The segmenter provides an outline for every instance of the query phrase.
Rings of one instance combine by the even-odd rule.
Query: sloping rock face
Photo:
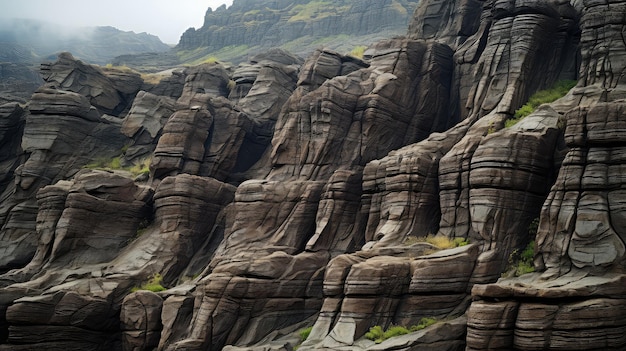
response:
[[[139,75],[119,82],[120,77],[109,77],[96,68],[75,60],[65,52],[56,63],[42,66],[47,82],[31,98],[27,107],[24,126],[15,129],[14,142],[20,144],[23,155],[19,165],[11,175],[15,178],[4,189],[0,209],[0,222],[2,226],[0,245],[1,256],[0,261],[0,271],[21,266],[29,261],[35,251],[37,240],[35,229],[35,220],[37,216],[36,194],[40,188],[73,176],[86,164],[98,157],[109,157],[118,152],[127,141],[126,137],[120,133],[120,120],[116,118],[105,118],[103,114],[126,109],[124,102],[142,84]],[[126,84],[138,79],[140,84]]]
[[[206,12],[203,26],[197,29],[189,28],[182,36],[176,50],[185,56],[193,57],[194,51],[203,54],[214,53],[228,55],[229,48],[239,48],[240,54],[232,53],[228,60],[240,61],[251,48],[259,52],[274,47],[288,48],[301,55],[309,55],[321,44],[348,52],[357,45],[370,44],[374,41],[405,33],[407,25],[418,2],[409,0],[360,1],[344,0],[331,2],[302,0],[296,1],[259,1],[235,0],[230,7],[223,6]]]
[[[253,43],[275,46],[313,33],[319,37],[333,36],[340,34],[357,34],[361,35],[387,28],[405,30],[411,12],[415,7],[416,1],[366,1],[362,2],[342,1],[326,4],[313,1],[257,1],[235,0],[230,8],[220,7],[214,11],[210,9],[206,13],[203,27],[197,30],[191,28],[181,37],[179,48],[187,50],[205,46],[215,51],[229,45],[246,45]]]
[[[15,230],[9,227],[3,231],[3,272],[0,281],[2,292],[0,327],[2,342],[8,342],[8,349],[30,349],[37,343],[49,348],[67,347],[71,349],[120,349],[123,344],[131,345],[140,325],[127,322],[120,327],[120,312],[130,288],[155,277],[157,273],[164,279],[163,284],[172,285],[183,275],[196,276],[206,267],[223,235],[223,208],[233,200],[235,188],[213,178],[190,175],[199,173],[220,175],[228,172],[206,166],[199,170],[180,169],[170,175],[158,173],[158,166],[153,171],[151,185],[135,183],[126,171],[89,171],[80,169],[88,162],[101,157],[117,155],[124,149],[126,159],[133,160],[132,149],[140,145],[150,156],[163,135],[171,115],[210,108],[220,122],[206,125],[205,133],[212,133],[208,139],[189,139],[189,145],[211,146],[213,155],[228,163],[227,170],[239,166],[243,171],[259,158],[263,150],[241,162],[237,156],[240,146],[247,143],[268,144],[267,129],[272,129],[280,107],[289,94],[289,86],[295,87],[298,59],[286,53],[276,52],[252,64],[258,71],[258,84],[254,83],[242,97],[251,103],[256,100],[265,102],[259,108],[248,107],[250,117],[234,110],[234,104],[227,100],[229,76],[222,66],[213,65],[191,69],[183,74],[188,78],[178,100],[145,92],[137,93],[136,76],[109,70],[104,72],[76,61],[64,53],[58,62],[62,67],[45,66],[51,81],[31,98],[25,126],[19,123],[25,112],[17,105],[6,105],[7,128],[24,129],[11,156],[22,163],[11,180],[15,186],[5,192],[8,223],[19,220]],[[132,99],[137,94],[134,105],[124,119],[102,114],[109,102]],[[228,126],[230,117],[238,114],[250,125],[249,133],[238,136],[238,143],[230,142]],[[58,308],[68,311],[87,309],[84,313],[91,321],[84,325],[55,317]],[[113,323],[90,324],[104,309],[113,319]],[[112,94],[96,89],[100,81],[109,84]],[[32,339],[23,332],[29,328],[42,331]],[[42,303],[51,318],[38,318]],[[27,156],[20,160],[19,141]],[[17,143],[7,135],[3,140],[12,145]],[[221,155],[221,149],[232,149],[231,153]],[[58,125],[43,122],[57,119]],[[24,298],[21,303],[13,303],[20,296]],[[114,96],[128,98],[114,100]]]
[[[216,63],[189,68],[170,78],[174,85],[140,93],[135,76],[78,65],[75,73],[48,76],[53,83],[35,94],[25,112],[18,106],[3,107],[12,122],[25,118],[21,148],[25,154],[15,171],[15,182],[7,183],[2,242],[4,273],[0,277],[0,350],[54,349],[195,350],[293,350],[349,350],[621,350],[625,348],[623,196],[621,176],[624,110],[624,3],[620,1],[421,1],[406,37],[383,40],[366,50],[363,60],[320,48],[304,62],[282,51],[270,51],[230,70]],[[96,171],[71,168],[110,151],[113,143],[86,150],[79,141],[94,135],[120,136],[128,147],[117,151],[129,164],[150,156],[150,175],[140,179],[120,170]],[[541,106],[514,125],[510,120],[532,93],[562,79],[577,79],[579,84],[559,100]],[[535,273],[515,278],[499,278],[529,241],[536,240]],[[374,341],[363,336],[371,327],[418,326],[426,317],[436,324],[398,337]],[[44,129],[42,121],[48,117],[90,128],[104,128],[112,134],[84,133],[75,141],[64,123],[54,130]],[[296,331],[311,326],[308,338],[302,343]],[[535,220],[540,224],[536,236],[529,229]],[[93,78],[108,84],[99,92]]]
[[[623,349],[626,343],[622,331],[626,327],[623,320],[624,292],[623,284],[624,242],[621,202],[622,179],[615,172],[621,162],[618,155],[623,147],[623,138],[620,133],[624,107],[623,94],[623,79],[617,78],[624,70],[624,44],[616,42],[625,23],[613,16],[605,16],[605,10],[623,12],[625,4],[619,0],[608,4],[585,3],[580,6],[582,29],[581,51],[583,57],[580,88],[577,92],[585,102],[566,113],[567,128],[564,135],[568,150],[557,178],[543,206],[537,239],[535,265],[541,272],[484,286],[475,286],[473,293],[477,298],[468,311],[468,350],[504,349],[535,349],[614,350]],[[599,70],[598,61],[614,63],[609,71]],[[611,50],[598,51],[606,45],[610,45]]]

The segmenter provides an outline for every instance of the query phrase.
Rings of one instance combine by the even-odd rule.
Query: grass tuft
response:
[[[461,246],[465,246],[469,244],[469,240],[462,238],[453,238],[453,239],[443,236],[437,236],[432,234],[425,237],[420,237],[410,236],[406,237],[403,243],[405,245],[412,245],[417,243],[424,242],[428,243],[442,250],[449,249]]]
[[[312,326],[303,329],[299,331],[299,335],[301,340],[301,343],[307,340],[313,328]]]
[[[522,119],[533,113],[537,107],[543,104],[553,102],[564,96],[576,85],[577,81],[573,80],[563,80],[555,83],[553,87],[543,90],[537,92],[531,96],[526,104],[525,104],[516,111],[513,117],[505,122],[505,127],[508,128],[516,124]]]
[[[361,59],[364,57],[364,53],[367,48],[366,46],[356,46],[356,47],[352,49],[348,55]]]
[[[364,337],[375,342],[376,343],[380,343],[388,339],[393,337],[407,334],[424,329],[436,323],[438,319],[430,317],[424,317],[419,321],[417,325],[414,325],[409,328],[402,326],[394,325],[390,326],[387,330],[383,330],[383,328],[379,325],[371,327],[369,331],[364,335]]]
[[[158,292],[166,290],[166,288],[161,285],[162,281],[163,278],[161,274],[157,273],[156,273],[145,283],[143,284],[139,287],[135,287],[131,289],[131,292],[141,291],[145,291]]]
[[[502,275],[502,277],[518,277],[528,273],[531,273],[535,271],[533,260],[534,260],[535,250],[535,241],[531,241],[522,251],[516,250],[510,255],[509,260],[509,264],[507,269]]]

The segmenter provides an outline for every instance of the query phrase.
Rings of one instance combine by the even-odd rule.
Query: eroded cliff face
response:
[[[190,28],[183,34],[177,47],[178,52],[186,56],[194,55],[194,51],[202,54],[196,58],[209,53],[227,54],[230,50],[233,59],[240,61],[240,56],[245,56],[245,50],[260,51],[275,47],[287,48],[299,54],[309,54],[321,45],[332,46],[349,52],[357,45],[367,44],[380,39],[404,33],[418,0],[363,0],[359,1],[345,0],[330,1],[288,0],[255,1],[235,0],[230,7],[222,6],[214,10],[210,9],[205,14],[203,26],[199,28]],[[242,51],[238,56],[235,51]]]
[[[320,49],[304,61],[277,49],[230,70],[216,63],[187,68],[157,85],[142,84],[139,76],[84,65],[65,54],[45,69],[47,82],[25,107],[4,104],[0,112],[10,133],[0,134],[9,151],[1,214],[0,350],[54,349],[77,350],[290,350],[300,343],[298,329],[313,327],[301,350],[565,350],[620,350],[626,347],[623,201],[622,159],[624,111],[624,40],[626,5],[623,1],[423,1],[415,12],[406,37],[384,40],[369,48],[363,60]],[[579,83],[559,100],[542,106],[513,126],[505,124],[532,93],[567,78]],[[430,327],[377,343],[362,337],[372,326],[416,325],[424,316],[438,321]],[[516,278],[500,278],[512,256],[535,239],[535,272]],[[83,169],[92,160],[113,155],[124,165],[149,164],[149,171]],[[424,240],[428,235],[470,244],[444,250]],[[130,291],[150,280],[169,288],[163,291]],[[528,228],[538,220],[537,237]]]

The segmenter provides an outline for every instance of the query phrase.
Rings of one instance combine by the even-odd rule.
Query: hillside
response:
[[[21,19],[4,20],[0,26],[0,45],[2,49],[0,59],[4,62],[18,63],[14,59],[32,63],[38,63],[51,57],[55,57],[57,53],[65,51],[71,52],[78,58],[84,61],[96,64],[105,64],[111,61],[114,57],[125,54],[136,54],[146,52],[161,52],[169,50],[169,46],[161,42],[158,37],[144,33],[125,32],[112,27],[71,28],[41,21]],[[16,58],[13,54],[9,58],[7,53],[25,53]]]
[[[626,73],[626,1],[422,0],[412,15],[404,35],[378,41],[358,56],[321,48],[303,58],[278,48],[251,57],[244,63],[228,65],[213,61],[147,76],[125,68],[93,66],[65,53],[40,67],[44,83],[25,104],[0,104],[0,351],[52,350],[321,351],[495,351],[621,351],[626,349]]]
[[[256,54],[274,47],[282,48],[303,57],[307,56],[320,47],[326,47],[346,54],[361,46],[366,46],[382,39],[405,34],[409,19],[417,4],[418,0],[345,0],[337,1],[303,0],[292,1],[282,0],[235,0],[230,7],[223,6],[214,10],[209,8],[205,15],[203,27],[197,29],[191,28],[184,32],[174,52],[179,64],[197,64],[210,58],[233,63],[239,63]],[[113,62],[117,65],[127,65],[143,69],[157,66],[158,60],[155,56],[140,55],[119,57]],[[163,57],[163,61],[173,61],[171,56]]]

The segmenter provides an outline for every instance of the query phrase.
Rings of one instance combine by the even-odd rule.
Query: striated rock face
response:
[[[166,96],[160,96],[144,91],[140,91],[136,96],[130,111],[123,121],[121,128],[121,132],[128,137],[133,139],[133,144],[129,146],[124,155],[127,161],[131,161],[135,159],[150,157],[162,133],[163,127],[175,110],[175,100]]]
[[[288,49],[302,55],[308,55],[321,45],[329,46],[338,51],[348,52],[358,45],[368,45],[378,40],[404,34],[409,21],[418,1],[407,0],[361,1],[344,0],[331,2],[325,2],[304,0],[294,1],[259,1],[235,0],[230,7],[222,6],[214,10],[210,9],[205,14],[203,27],[196,29],[191,27],[183,34],[177,47],[179,52],[187,56],[199,51],[204,55],[211,53],[230,55],[229,60],[241,61],[247,52],[258,52],[277,47]]]
[[[619,36],[617,27],[623,27],[624,23],[611,16],[599,15],[608,8],[621,13],[624,5],[620,0],[601,6],[595,3],[580,4],[582,29],[581,40],[582,63],[580,88],[575,93],[583,103],[566,114],[567,127],[564,138],[568,148],[557,178],[542,208],[537,239],[535,266],[541,272],[511,280],[503,280],[495,284],[476,286],[473,292],[477,299],[468,311],[468,349],[475,350],[499,349],[535,349],[612,350],[623,349],[625,341],[621,332],[625,326],[623,320],[623,284],[624,236],[621,229],[621,178],[616,170],[621,162],[618,155],[621,149],[620,122],[624,107],[622,82],[617,78],[623,70],[623,44],[610,44],[611,50],[599,52],[597,48],[614,42]],[[609,71],[598,70],[598,60],[615,63]]]
[[[0,221],[3,229],[0,235],[0,249],[3,253],[0,266],[17,267],[12,264],[15,259],[18,266],[29,260],[33,253],[37,240],[34,223],[37,213],[35,195],[41,187],[72,176],[83,166],[97,155],[105,155],[122,147],[126,139],[119,131],[119,126],[101,118],[99,112],[90,105],[86,97],[73,92],[42,88],[31,97],[21,142],[21,148],[25,154],[24,160],[15,170],[14,185],[6,188],[2,196],[4,200],[0,208]]]
[[[5,137],[16,178],[7,182],[2,204],[0,299],[0,350],[52,349],[197,350],[431,350],[621,350],[625,348],[624,256],[622,163],[624,99],[623,1],[423,1],[418,6],[406,37],[383,40],[370,47],[361,59],[320,48],[303,61],[279,49],[253,57],[248,63],[229,68],[217,63],[186,68],[159,85],[134,84],[136,76],[74,64],[88,79],[62,78],[35,93],[27,107],[3,105],[7,123],[20,137]],[[516,121],[514,114],[531,94],[563,79],[578,79],[578,84],[565,95]],[[129,170],[78,170],[99,154],[118,156],[130,165],[150,158],[150,176],[134,178]],[[501,279],[530,241],[534,241],[534,273]],[[364,336],[373,327],[382,330],[398,325],[412,330],[400,336],[373,341]],[[108,90],[122,97],[118,116],[106,116]],[[301,341],[297,331],[309,327],[309,337]],[[98,80],[105,84],[100,95],[92,82]],[[434,320],[436,324],[420,329],[424,320]],[[67,55],[59,63],[71,65]]]
[[[116,116],[126,109],[131,102],[133,97],[141,87],[142,81],[137,73],[125,73],[117,71],[111,71],[108,75],[94,66],[88,65],[74,59],[70,53],[60,53],[57,61],[51,64],[42,63],[41,72],[47,87],[78,93],[88,98],[89,103],[97,108],[100,112]]]
[[[19,165],[21,153],[21,140],[24,128],[25,120],[25,111],[19,104],[13,103],[0,105],[0,170],[0,194],[9,186],[12,181],[12,174],[17,166]]]
[[[290,93],[294,90],[297,77],[298,59],[282,51],[276,51],[257,57],[251,64],[244,66],[256,76],[250,77],[241,77],[234,81],[230,79],[224,67],[214,64],[206,64],[186,71],[187,79],[181,96],[176,103],[177,110],[164,125],[155,150],[151,166],[155,177],[160,179],[168,175],[183,173],[213,177],[220,180],[227,180],[232,173],[246,171],[259,159],[268,145],[280,110]],[[238,104],[225,98],[230,94],[237,94]]]
[[[368,160],[385,153],[400,142],[394,139],[388,144],[376,144],[394,134],[399,140],[420,138],[420,130],[430,130],[443,127],[430,121],[418,119],[413,126],[402,118],[423,113],[438,114],[446,110],[444,105],[425,100],[415,101],[413,97],[426,93],[409,77],[424,76],[424,81],[437,82],[444,88],[449,81],[450,73],[444,67],[452,61],[440,58],[437,45],[427,46],[413,41],[397,40],[384,43],[374,49],[369,66],[327,51],[319,51],[304,64],[297,87],[280,114],[271,148],[261,163],[268,162],[272,167],[267,180],[250,180],[239,186],[234,203],[228,213],[226,232],[211,264],[211,272],[199,287],[192,322],[183,339],[172,347],[191,349],[204,347],[219,348],[227,344],[249,344],[257,342],[272,330],[289,326],[313,316],[321,306],[322,273],[329,258],[357,246],[359,239],[349,234],[358,209],[362,165]],[[386,115],[387,126],[380,126],[374,122],[377,115]],[[428,74],[426,68],[435,66],[443,68]],[[213,315],[212,320],[205,320],[204,315]],[[342,164],[353,168],[341,170]],[[270,309],[261,306],[275,306]]]

